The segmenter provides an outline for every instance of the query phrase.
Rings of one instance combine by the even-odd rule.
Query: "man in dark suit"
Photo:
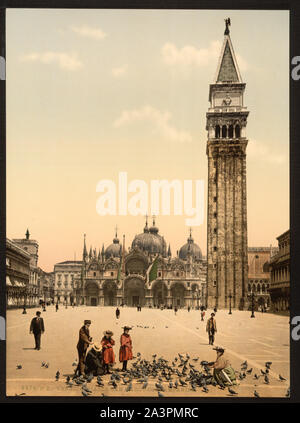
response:
[[[34,333],[33,334],[35,339],[35,348],[36,350],[40,350],[41,348],[41,334],[45,331],[43,318],[39,317],[41,316],[41,312],[39,311],[36,312],[36,317],[32,319],[30,327],[30,334]]]
[[[79,372],[79,375],[84,375],[85,373],[85,363],[86,353],[89,346],[89,345],[93,344],[92,339],[90,336],[89,332],[89,328],[91,324],[91,320],[85,320],[84,322],[84,326],[82,326],[79,332],[79,338],[77,346],[78,356],[78,365],[75,374],[76,376]]]

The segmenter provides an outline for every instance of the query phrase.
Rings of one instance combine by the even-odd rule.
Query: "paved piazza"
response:
[[[200,370],[200,360],[214,361],[216,355],[209,344],[206,332],[206,319],[210,314],[210,310],[206,311],[205,321],[201,322],[199,311],[179,310],[176,317],[173,310],[142,309],[141,313],[134,308],[121,308],[120,320],[115,320],[115,307],[94,307],[64,308],[62,305],[57,313],[53,305],[42,314],[45,324],[45,333],[42,337],[41,351],[34,350],[34,336],[29,334],[30,321],[38,309],[28,309],[27,315],[23,315],[21,310],[11,310],[7,312],[7,395],[46,396],[82,396],[80,386],[67,387],[66,382],[67,375],[73,376],[75,367],[71,366],[77,356],[76,346],[78,339],[78,333],[84,319],[91,319],[90,334],[95,342],[100,342],[104,330],[110,329],[114,332],[116,363],[114,368],[121,368],[118,358],[119,344],[123,325],[127,324],[135,327],[131,332],[134,356],[140,351],[142,358],[153,360],[152,355],[157,353],[157,358],[162,357],[171,362],[178,353],[199,359],[194,366]],[[225,347],[234,369],[240,371],[242,362],[248,361],[248,369],[253,368],[252,372],[234,388],[239,397],[254,396],[255,389],[261,397],[284,397],[289,386],[289,317],[255,312],[256,318],[250,318],[250,312],[233,311],[231,316],[227,311],[221,310],[216,313],[217,329],[215,344]],[[126,385],[119,383],[117,389],[108,384],[111,375],[103,376],[104,387],[99,387],[94,379],[88,386],[92,392],[90,396],[157,396],[158,392],[155,386],[156,380],[149,378],[148,387],[143,391],[142,384],[133,379],[131,391],[126,392]],[[228,391],[209,385],[209,392],[205,393],[200,386],[194,392],[188,383],[187,387],[169,388],[167,382],[163,382],[164,396],[227,397],[231,396]],[[256,381],[254,374],[261,374],[260,369],[264,370],[266,361],[272,362],[269,375],[270,383],[266,384],[262,376]],[[50,363],[49,368],[41,367],[42,361]],[[59,381],[54,380],[58,369],[61,375]],[[279,374],[287,380],[279,381]],[[17,365],[22,365],[22,369],[17,369]],[[132,367],[130,361],[127,368]]]

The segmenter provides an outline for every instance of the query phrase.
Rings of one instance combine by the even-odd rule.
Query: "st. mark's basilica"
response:
[[[120,243],[116,233],[112,244],[97,254],[96,249],[87,251],[85,238],[84,242],[81,273],[74,279],[75,295],[76,299],[72,298],[71,302],[75,300],[78,305],[82,304],[96,306],[119,305],[156,307],[160,306],[171,307],[199,307],[204,303],[206,294],[205,290],[206,282],[206,260],[203,259],[201,249],[194,241],[191,231],[186,243],[180,248],[175,257],[172,257],[170,244],[168,248],[164,237],[159,234],[159,229],[155,224],[155,218],[150,228],[147,219],[143,232],[135,236],[128,251],[124,249],[124,243]]]

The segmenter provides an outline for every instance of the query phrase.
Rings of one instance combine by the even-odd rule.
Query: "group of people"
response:
[[[113,338],[113,332],[109,330],[104,331],[103,336],[100,343],[94,343],[90,336],[89,329],[91,324],[91,320],[85,320],[84,323],[79,332],[79,340],[77,345],[78,355],[78,365],[75,372],[75,376],[90,374],[97,375],[108,374],[110,373],[109,366],[115,363],[115,354],[113,348],[115,342]],[[123,326],[123,332],[120,339],[119,360],[123,365],[122,370],[124,373],[127,369],[127,362],[133,358],[132,349],[132,341],[129,332],[132,328],[128,326]],[[87,350],[90,345],[92,347],[87,354]]]
[[[91,374],[96,375],[110,374],[110,366],[115,363],[115,354],[113,349],[115,342],[113,338],[114,333],[110,330],[104,331],[102,339],[99,343],[94,343],[89,331],[91,320],[84,320],[84,324],[79,331],[79,339],[77,344],[78,358],[78,363],[74,377]],[[225,354],[225,349],[221,347],[214,347],[217,354],[216,361],[207,364],[213,368],[213,379],[222,389],[226,386],[237,385],[235,372],[231,365],[229,360]],[[128,326],[124,326],[120,339],[119,356],[119,360],[122,365],[122,371],[126,373],[128,361],[133,359],[132,340],[129,332],[132,328]],[[31,321],[30,332],[34,335],[35,341],[35,350],[41,350],[41,336],[45,331],[44,321],[41,316],[41,312],[37,310],[36,315]],[[217,329],[215,317],[215,313],[211,313],[211,317],[207,320],[206,329],[209,339],[209,345],[214,345],[215,334]],[[120,315],[119,309],[115,314],[118,319]],[[201,313],[201,321],[203,316]]]

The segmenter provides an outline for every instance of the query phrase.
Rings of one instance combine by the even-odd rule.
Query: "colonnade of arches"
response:
[[[215,138],[239,138],[241,135],[241,130],[240,125],[234,125],[230,124],[232,125],[225,125],[219,126],[221,125],[216,125],[215,130]]]

